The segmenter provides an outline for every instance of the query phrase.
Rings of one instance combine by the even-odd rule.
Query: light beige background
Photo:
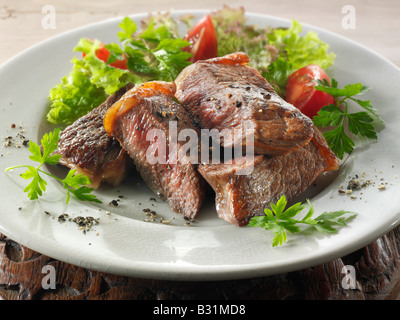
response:
[[[220,9],[225,3],[233,7],[243,6],[249,12],[261,13],[284,18],[295,19],[303,23],[311,24],[331,31],[356,41],[385,57],[400,67],[400,0],[334,0],[246,0],[241,1],[231,0],[227,1],[211,0],[105,0],[0,0],[0,65],[19,52],[39,42],[76,27],[110,18],[138,13],[154,11],[162,11],[170,9],[182,10],[189,9]],[[41,9],[46,5],[53,5],[56,11],[56,28],[46,30],[42,28],[42,20],[45,15]],[[352,5],[356,11],[356,29],[344,29],[341,24],[345,14],[341,12],[344,5]]]

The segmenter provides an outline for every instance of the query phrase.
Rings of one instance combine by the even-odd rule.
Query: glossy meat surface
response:
[[[205,182],[182,148],[182,143],[176,140],[174,145],[170,138],[173,134],[173,127],[178,135],[184,129],[190,129],[197,133],[188,114],[179,104],[174,101],[174,95],[176,88],[174,83],[164,82],[149,82],[137,86],[128,92],[109,110],[104,119],[104,126],[107,132],[118,140],[134,161],[136,168],[151,190],[166,202],[174,212],[182,213],[186,218],[194,218],[201,208],[205,194]]]
[[[236,53],[221,57],[197,62],[185,68],[176,79],[177,88],[176,97],[195,121],[201,128],[225,130],[222,145],[227,148],[236,145],[244,145],[254,137],[254,154],[283,155],[299,149],[310,141],[313,136],[313,122],[293,106],[285,101],[275,92],[270,84],[261,76],[257,70],[247,66],[249,59],[245,53]],[[238,130],[243,134],[234,137],[233,129]]]
[[[114,103],[120,99],[125,92],[134,86],[129,84],[112,95],[102,104],[64,129],[61,133],[58,148],[55,153],[61,154],[62,156],[59,163],[86,175],[91,179],[93,188],[98,188],[103,182],[115,186],[121,183],[124,179],[132,166],[132,161],[116,139],[107,135],[103,126],[103,118],[107,111]]]
[[[263,214],[263,210],[276,201],[284,194],[289,201],[303,192],[311,185],[319,174],[323,172],[338,169],[338,160],[321,139],[321,133],[316,129],[315,135],[311,142],[298,150],[282,156],[268,157],[261,155],[243,157],[238,160],[234,160],[232,164],[211,164],[199,166],[199,171],[215,192],[215,200],[218,216],[235,225],[245,226],[253,216]],[[247,174],[239,173],[243,171],[247,170]]]

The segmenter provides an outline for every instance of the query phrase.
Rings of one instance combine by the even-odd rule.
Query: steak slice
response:
[[[107,111],[116,101],[120,99],[125,92],[133,87],[131,83],[107,98],[105,102],[77,120],[72,124],[67,127],[61,132],[57,150],[54,152],[62,156],[59,161],[59,164],[74,169],[78,172],[88,176],[92,182],[90,186],[96,189],[104,182],[114,186],[116,186],[122,182],[133,165],[131,159],[123,149],[115,138],[108,136],[103,126],[103,118]]]
[[[307,144],[313,136],[313,122],[296,108],[282,99],[274,90],[270,84],[262,77],[258,71],[246,65],[249,61],[249,57],[244,53],[239,52],[225,56],[197,62],[187,67],[180,73],[175,81],[177,85],[176,97],[199,126],[206,129],[217,129],[221,131],[225,129],[234,129],[242,131],[242,136],[224,136],[222,143],[223,147],[243,146],[254,137],[254,154],[283,155],[296,150]],[[224,130],[228,134],[234,130]]]
[[[218,216],[233,224],[240,226],[245,226],[253,216],[262,214],[265,209],[272,203],[276,203],[283,194],[289,201],[307,189],[321,172],[338,169],[338,160],[322,139],[321,133],[316,129],[314,138],[305,146],[291,153],[281,156],[277,156],[270,158],[263,155],[252,156],[248,155],[236,160],[234,159],[232,164],[221,164],[199,165],[199,171],[215,192],[215,199]],[[238,173],[241,171],[250,173],[245,175]]]
[[[104,119],[104,126],[107,133],[116,138],[134,161],[137,170],[152,191],[165,201],[174,212],[181,213],[186,217],[191,219],[195,217],[201,208],[205,194],[205,182],[194,165],[184,151],[183,144],[177,141],[173,144],[170,138],[173,134],[170,125],[176,125],[177,135],[184,129],[192,129],[198,136],[199,130],[193,127],[192,120],[184,109],[174,99],[176,87],[173,82],[154,81],[138,85],[127,93],[109,109]]]

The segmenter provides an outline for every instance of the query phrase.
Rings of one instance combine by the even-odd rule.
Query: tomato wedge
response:
[[[107,48],[105,48],[103,43],[101,43],[101,47],[97,49],[96,50],[96,57],[106,63],[107,63],[110,53]],[[125,58],[121,60],[117,60],[112,63],[108,64],[111,66],[116,68],[128,70],[127,63],[127,59]],[[83,53],[83,57],[85,57],[85,55],[87,54]]]
[[[330,83],[330,79],[323,69],[319,65],[312,64],[299,69],[291,74],[288,79],[288,82],[286,88],[286,101],[292,104],[299,109],[302,113],[311,118],[315,116],[322,107],[330,104],[334,104],[335,102],[334,98],[330,95],[324,92],[318,91],[313,87],[317,84],[313,81],[325,79]]]
[[[187,47],[183,50],[190,52],[194,56],[189,59],[192,63],[199,60],[204,60],[216,57],[218,52],[218,45],[217,36],[211,17],[208,15],[206,15],[195,25],[189,30],[183,39],[190,42],[190,46]]]

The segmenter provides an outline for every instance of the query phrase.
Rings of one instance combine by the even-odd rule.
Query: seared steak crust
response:
[[[62,156],[59,163],[86,175],[91,179],[93,188],[98,188],[102,182],[115,186],[121,183],[126,176],[133,163],[127,154],[121,147],[119,143],[115,138],[108,136],[103,127],[103,118],[107,111],[116,101],[120,99],[125,92],[134,86],[130,84],[108,97],[105,102],[84,116],[80,118],[61,132],[58,147],[55,153],[61,154]]]
[[[158,148],[158,160],[164,157],[165,161],[149,161],[149,155],[154,156],[149,150],[157,146],[158,141],[163,144],[163,140],[157,140],[151,141],[152,133],[164,133],[167,140],[170,136],[170,122],[176,124],[178,136],[182,129],[189,129],[198,130],[193,127],[192,121],[187,113],[179,104],[174,101],[174,95],[176,88],[175,83],[159,82],[154,81],[139,85],[129,91],[109,110],[104,119],[104,126],[107,132],[118,140],[134,161],[136,168],[151,190],[168,203],[171,209],[175,212],[181,213],[188,218],[194,218],[201,208],[205,194],[205,182],[195,167],[183,151],[181,143],[177,142],[176,147],[177,152],[170,155],[171,146],[168,142],[165,151],[160,151],[163,147]]]
[[[271,158],[261,155],[245,157],[235,161],[231,164],[199,165],[199,171],[214,190],[216,196],[215,200],[218,216],[235,225],[245,226],[253,216],[262,214],[264,209],[284,195],[289,201],[306,190],[321,172],[338,169],[338,160],[321,139],[321,133],[316,129],[315,135],[311,142],[305,146],[291,153],[281,156],[276,156]],[[245,175],[238,174],[239,170],[244,170],[250,167],[251,174]]]
[[[283,155],[296,150],[307,144],[313,136],[313,122],[293,106],[285,101],[275,92],[270,84],[260,75],[258,71],[246,65],[249,61],[249,57],[243,53],[236,53],[221,57],[197,62],[185,68],[176,79],[177,88],[176,97],[200,127],[207,129],[217,129],[221,131],[225,129],[239,129],[243,134],[240,138],[229,137],[223,141],[223,147],[229,147],[246,144],[246,137],[254,137],[254,150],[255,154],[278,155]]]

